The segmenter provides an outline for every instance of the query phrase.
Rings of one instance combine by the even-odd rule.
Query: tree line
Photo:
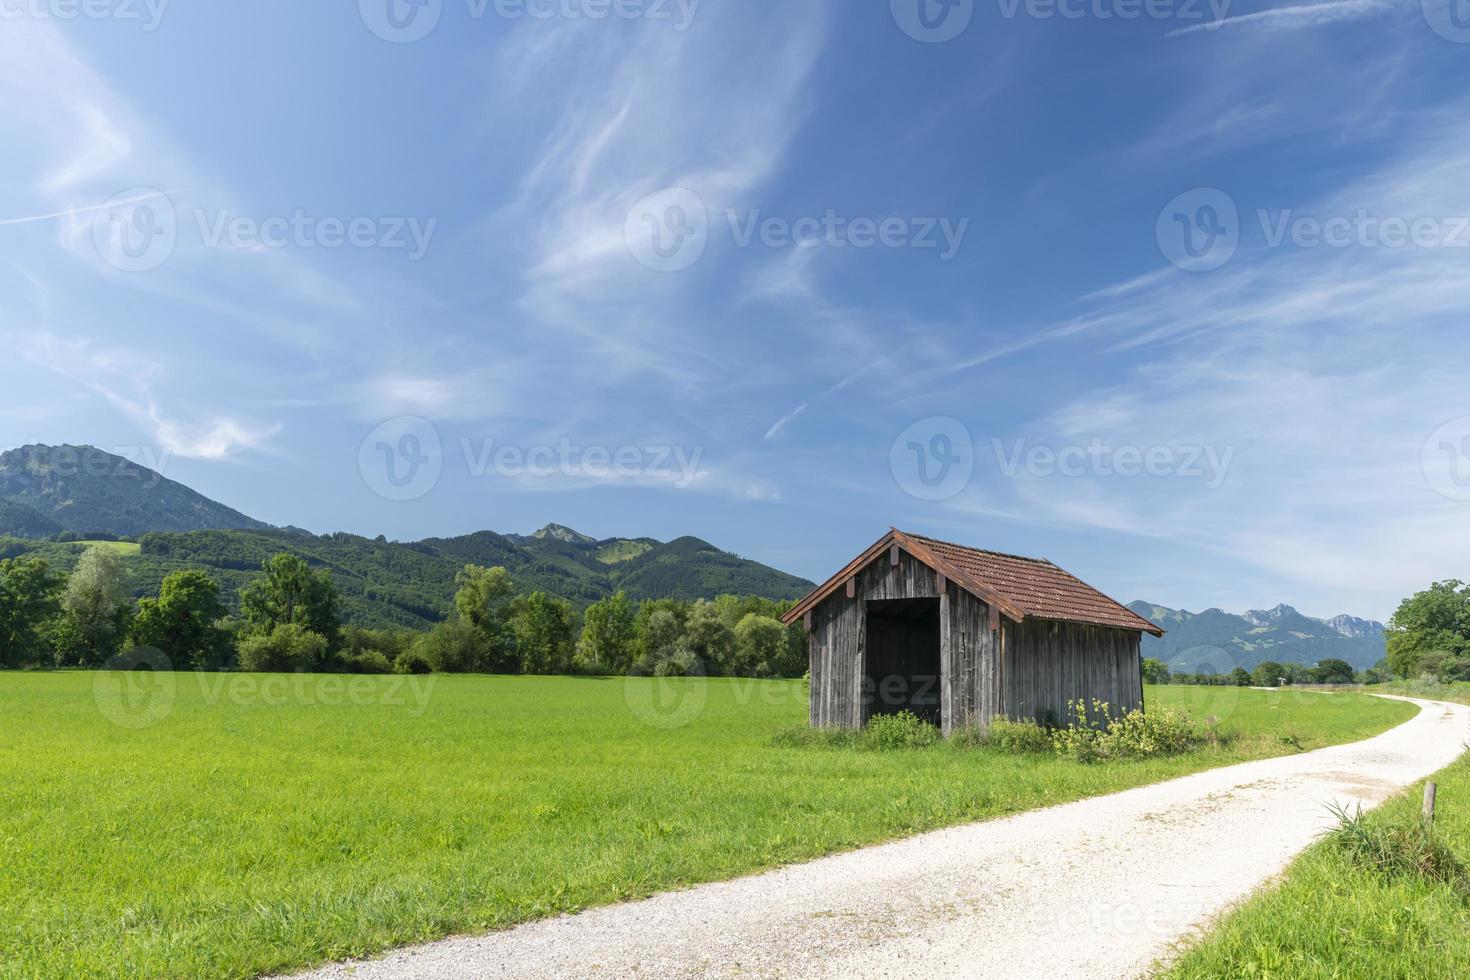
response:
[[[1142,663],[1145,683],[1207,686],[1274,687],[1308,684],[1323,685],[1354,684],[1376,684],[1390,679],[1386,671],[1373,668],[1359,672],[1346,662],[1337,658],[1325,659],[1312,666],[1289,662],[1264,661],[1250,670],[1238,666],[1228,673],[1208,672],[1191,673],[1170,671],[1167,664],[1150,657]]]
[[[804,631],[778,622],[791,603],[729,595],[711,601],[649,600],[635,603],[621,590],[579,612],[566,600],[541,591],[519,592],[506,568],[467,565],[457,574],[453,613],[429,631],[356,628],[343,624],[340,595],[329,572],[285,552],[263,561],[262,575],[241,591],[239,612],[231,616],[221,598],[219,584],[202,570],[175,571],[163,580],[157,594],[133,601],[125,559],[107,546],[92,546],[66,577],[35,556],[0,560],[0,668],[52,668],[148,665],[184,670],[303,671],[369,673],[653,674],[764,677],[801,677],[807,662]]]

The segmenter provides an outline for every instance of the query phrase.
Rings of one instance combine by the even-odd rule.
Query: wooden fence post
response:
[[[1423,818],[1426,825],[1432,825],[1434,820],[1437,794],[1437,785],[1433,782],[1427,782],[1424,789]]]

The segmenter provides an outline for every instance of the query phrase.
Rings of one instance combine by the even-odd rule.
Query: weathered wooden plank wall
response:
[[[1141,663],[1139,657],[1140,634],[1135,631],[1029,618],[1020,624],[1008,622],[1004,625],[1003,716],[1014,718],[1069,720],[1068,701],[1099,699],[1108,703],[1115,714],[1141,707]]]

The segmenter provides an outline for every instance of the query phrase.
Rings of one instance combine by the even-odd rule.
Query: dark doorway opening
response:
[[[941,663],[939,618],[940,604],[938,597],[888,600],[867,600],[866,605],[865,684],[866,704],[864,720],[879,715],[907,711],[937,726],[941,725],[940,684]]]

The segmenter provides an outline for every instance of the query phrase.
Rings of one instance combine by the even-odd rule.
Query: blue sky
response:
[[[1408,591],[1465,571],[1470,545],[1470,330],[1469,9],[1356,0],[1289,6],[1217,2],[992,0],[871,2],[500,0],[384,0],[229,5],[100,0],[84,14],[63,0],[15,0],[0,19],[0,389],[0,444],[84,442],[162,464],[165,474],[271,523],[411,538],[562,522],[596,535],[688,535],[820,579],[891,525],[1056,561],[1122,599],[1237,610],[1288,601],[1310,614],[1387,616]]]

